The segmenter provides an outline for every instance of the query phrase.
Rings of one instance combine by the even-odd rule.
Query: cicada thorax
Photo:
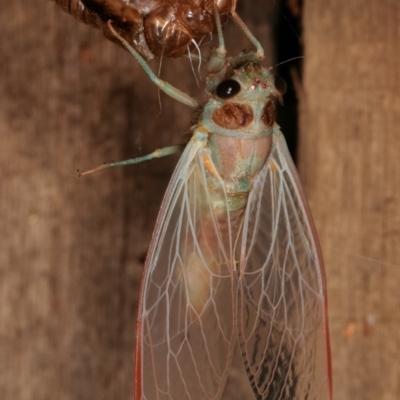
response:
[[[215,31],[216,27],[213,9],[215,3],[218,8],[222,21],[225,22],[232,9],[234,0],[100,0],[53,0],[60,6],[74,17],[91,26],[101,29],[107,38],[119,44],[122,44],[109,29],[107,23],[110,19],[114,27],[125,40],[131,45],[146,59],[150,59],[155,56],[162,57],[180,57],[201,40]]]
[[[254,179],[266,162],[272,146],[272,134],[278,127],[275,122],[275,99],[280,96],[274,85],[274,77],[268,69],[261,66],[259,60],[256,60],[251,56],[241,56],[227,62],[219,76],[212,72],[208,78],[207,87],[209,94],[209,100],[205,106],[200,122],[209,132],[209,146],[213,166],[224,182],[229,201],[228,206],[232,211],[244,207]]]

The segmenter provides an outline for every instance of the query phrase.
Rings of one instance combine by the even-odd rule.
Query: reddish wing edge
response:
[[[241,241],[240,255],[239,302],[239,322],[238,333],[245,365],[252,387],[257,399],[295,400],[312,399],[319,400],[332,398],[331,361],[327,312],[327,299],[322,257],[312,217],[300,183],[298,175],[287,148],[283,135],[279,132],[275,135],[273,149],[265,166],[256,181],[248,201]]]
[[[192,140],[186,148],[174,173],[164,199],[157,222],[145,267],[142,283],[137,331],[135,379],[135,400],[176,399],[181,400],[199,398],[219,399],[223,390],[232,356],[234,340],[234,280],[232,276],[231,243],[224,241],[224,233],[213,213],[207,187],[206,176],[203,161],[208,151],[201,142]]]
[[[332,390],[326,288],[321,253],[312,218],[282,134],[274,133],[273,149],[249,196],[239,247],[239,274],[233,273],[228,265],[235,265],[232,240],[226,242],[222,239],[224,235],[214,217],[209,218],[211,207],[203,162],[206,151],[202,143],[191,141],[180,160],[167,190],[157,222],[143,275],[137,329],[135,381],[135,399],[172,398],[181,400],[193,398],[193,393],[203,393],[209,399],[220,399],[230,364],[236,333],[239,340],[248,377],[256,398],[281,400],[332,399]],[[213,238],[207,243],[201,242],[198,228]],[[201,225],[204,217],[212,222],[210,226]],[[194,267],[195,275],[185,268],[186,264]],[[189,264],[184,260],[193,255]]]
[[[314,252],[315,252],[320,267],[319,271],[320,275],[321,288],[324,300],[323,305],[323,323],[325,335],[326,366],[326,370],[328,381],[328,399],[331,400],[333,395],[332,368],[332,361],[330,341],[330,335],[328,315],[328,300],[326,280],[326,273],[325,273],[323,257],[320,243],[312,216],[310,208],[301,185],[299,176],[288,149],[285,141],[281,146],[282,148],[282,155],[288,167],[290,175],[293,180],[293,183],[295,187],[305,214],[311,234]]]

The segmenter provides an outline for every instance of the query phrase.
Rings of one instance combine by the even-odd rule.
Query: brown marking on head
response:
[[[269,127],[273,126],[275,121],[275,106],[273,102],[274,101],[268,101],[264,107],[262,114],[261,119],[264,124]]]
[[[228,129],[237,129],[247,127],[253,120],[253,111],[251,107],[243,104],[232,103],[228,103],[215,110],[212,116],[213,121],[219,126]]]

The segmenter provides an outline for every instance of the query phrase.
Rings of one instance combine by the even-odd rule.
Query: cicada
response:
[[[215,32],[216,28],[214,13],[214,6],[216,6],[219,14],[224,22],[230,16],[247,34],[251,35],[236,11],[236,0],[121,0],[54,0],[59,6],[76,18],[89,25],[101,29],[107,38],[120,44],[108,27],[107,22],[112,19],[114,28],[118,30],[120,35],[137,51],[147,60],[155,57],[179,57],[186,54],[205,38]],[[260,51],[262,46],[258,46]]]
[[[197,101],[156,77],[136,50],[113,29],[112,22],[108,23],[110,30],[144,67],[154,82],[169,95],[197,109],[198,121],[191,129],[192,135],[174,172],[162,204],[145,265],[141,289],[137,334],[135,378],[135,400],[219,400],[224,390],[235,347],[239,345],[245,371],[256,400],[331,400],[331,375],[326,291],[322,257],[312,218],[294,165],[289,154],[284,137],[275,121],[275,102],[281,95],[275,86],[274,76],[255,51],[228,58],[224,45],[218,12],[215,8],[219,44],[208,61],[206,82],[207,102],[199,108]],[[138,159],[106,164],[95,169],[138,162],[172,153],[177,147],[171,146]]]

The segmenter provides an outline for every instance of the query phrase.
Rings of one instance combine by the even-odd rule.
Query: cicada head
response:
[[[237,57],[224,59],[215,51],[208,64],[208,73],[206,85],[206,90],[209,96],[208,102],[205,106],[201,122],[212,132],[239,136],[239,132],[246,133],[252,138],[269,135],[275,125],[275,109],[274,102],[276,98],[280,98],[280,94],[275,85],[275,78],[269,69],[262,66],[260,61],[254,53],[242,54]]]

